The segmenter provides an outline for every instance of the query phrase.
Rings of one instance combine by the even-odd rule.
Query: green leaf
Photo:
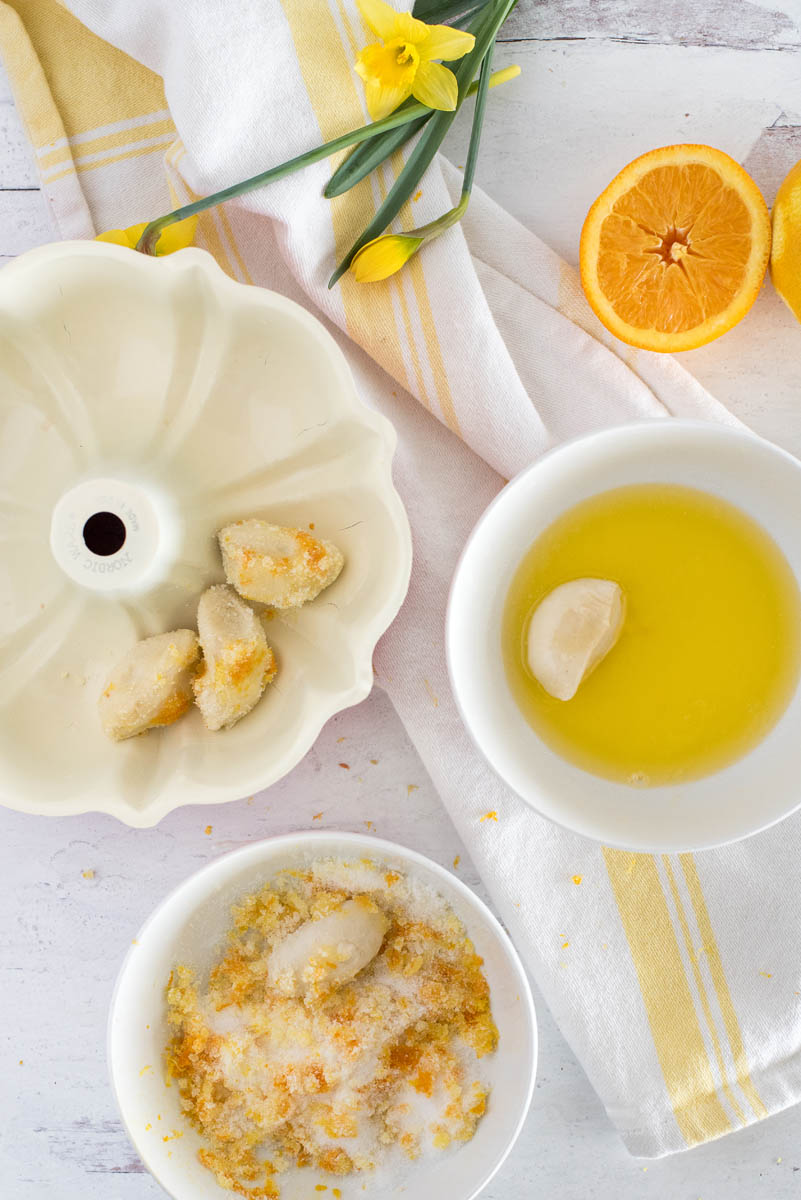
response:
[[[476,0],[416,0],[413,9],[413,16],[428,23],[435,23],[448,22],[456,24],[455,18],[465,18],[472,15],[484,6],[484,3],[476,3]]]
[[[355,148],[333,174],[324,190],[324,196],[330,199],[342,194],[354,186],[422,129],[431,116],[430,110],[429,113],[409,123],[377,136]]]

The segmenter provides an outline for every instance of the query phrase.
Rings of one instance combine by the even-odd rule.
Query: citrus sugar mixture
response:
[[[179,1084],[184,1112],[207,1143],[198,1156],[223,1186],[248,1197],[278,1197],[277,1174],[293,1166],[309,1166],[339,1175],[378,1168],[398,1146],[410,1158],[471,1139],[486,1106],[488,1090],[477,1073],[477,1059],[494,1050],[498,1039],[482,964],[462,924],[444,900],[425,884],[365,860],[349,863],[329,859],[313,861],[304,869],[280,872],[266,887],[234,906],[228,947],[202,987],[188,967],[177,966],[167,988],[169,1022],[174,1032],[167,1051],[167,1076]]]

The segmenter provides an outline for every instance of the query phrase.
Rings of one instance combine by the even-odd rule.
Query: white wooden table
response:
[[[330,723],[305,761],[283,782],[253,800],[175,813],[154,830],[134,831],[98,815],[46,821],[0,811],[0,1196],[15,1200],[156,1200],[161,1190],[144,1171],[121,1129],[108,1084],[105,1063],[105,1015],[117,967],[136,929],[159,898],[208,859],[251,840],[296,828],[366,829],[414,847],[448,866],[461,854],[460,874],[481,893],[481,885],[409,741],[382,693],[366,701],[358,723],[347,711]],[[498,63],[517,61],[525,68],[522,80],[492,95],[478,177],[488,191],[574,263],[582,218],[593,198],[620,166],[645,149],[675,141],[705,141],[722,147],[747,164],[770,201],[784,172],[801,156],[801,0],[523,0],[507,28]],[[801,1107],[688,1154],[644,1165],[628,1157],[577,1062],[540,1001],[541,1054],[535,1102],[526,1128],[508,1163],[484,1194],[487,1200],[587,1200],[801,1200]],[[683,358],[689,369],[756,430],[801,455],[801,331],[768,286],[746,321],[724,339]],[[0,75],[0,262],[52,238],[50,222],[6,83]],[[448,148],[455,162],[463,162],[468,131],[461,125]]]

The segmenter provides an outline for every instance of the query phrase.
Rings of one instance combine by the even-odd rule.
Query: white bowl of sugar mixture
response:
[[[316,832],[286,835],[246,847],[204,866],[162,902],[136,937],[121,970],[111,1005],[108,1050],[113,1088],[127,1132],[148,1169],[175,1200],[224,1200],[243,1193],[285,1200],[413,1197],[417,1200],[473,1200],[495,1174],[517,1139],[533,1095],[537,1052],[536,1016],[528,983],[516,950],[486,906],[460,881],[433,861],[395,844],[359,834]]]

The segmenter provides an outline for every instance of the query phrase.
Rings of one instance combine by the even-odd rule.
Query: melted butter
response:
[[[508,681],[518,705],[538,735],[563,758],[597,775],[643,787],[700,778],[736,761],[767,735],[791,700],[801,669],[801,592],[785,556],[763,528],[734,505],[701,491],[675,485],[626,486],[594,496],[564,513],[532,544],[511,582],[503,616],[502,649]],[[619,642],[567,703],[549,696],[529,672],[526,660],[526,636],[530,615],[546,594],[563,582],[586,576],[618,581],[626,595],[626,617]]]

